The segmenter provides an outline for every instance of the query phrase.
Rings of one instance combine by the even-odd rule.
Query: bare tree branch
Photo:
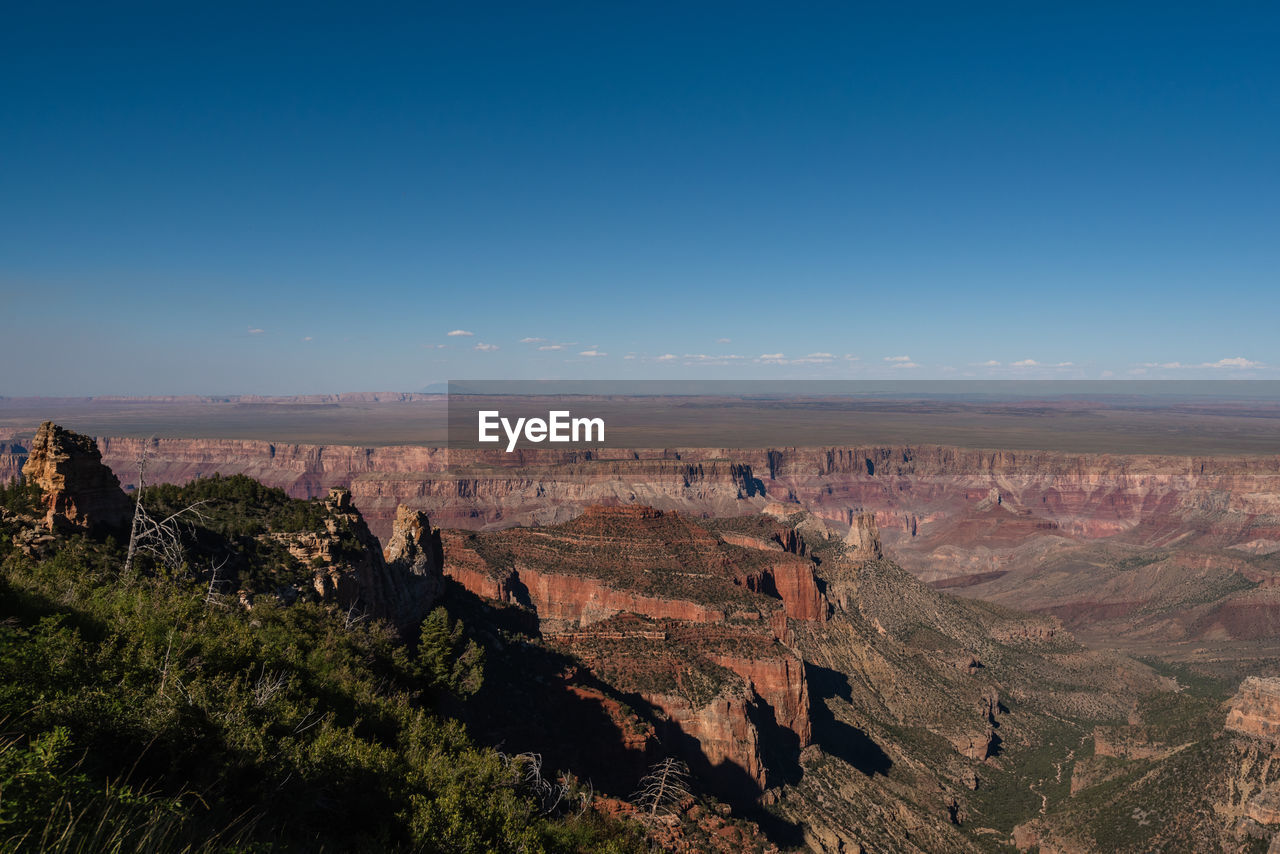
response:
[[[632,797],[634,804],[642,810],[651,818],[656,817],[660,810],[666,813],[690,796],[689,785],[690,772],[687,764],[677,759],[668,757],[652,766],[649,773],[640,780],[640,787]]]
[[[261,667],[261,672],[254,689],[254,701],[256,706],[260,707],[264,706],[281,690],[287,685],[290,675],[288,671],[266,671],[264,663]]]
[[[221,571],[230,558],[225,558],[216,565],[210,560],[211,575],[205,598],[206,605],[210,607],[228,607],[221,589],[222,585],[226,583],[220,576]]]
[[[182,543],[183,517],[190,515],[201,521],[206,521],[206,517],[198,509],[208,501],[199,501],[181,509],[160,520],[154,519],[145,506],[146,443],[144,443],[142,453],[138,461],[139,471],[135,508],[131,524],[131,530],[124,568],[126,575],[132,570],[135,557],[139,551],[151,554],[164,566],[172,571],[180,569],[185,561],[185,550]]]

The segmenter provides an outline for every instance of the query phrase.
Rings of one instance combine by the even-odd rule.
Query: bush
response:
[[[122,556],[115,546],[80,539],[66,540],[46,559],[10,554],[0,564],[0,848],[23,850],[352,850],[507,851],[640,850],[633,832],[612,822],[547,818],[519,775],[492,750],[472,742],[463,724],[445,717],[437,704],[443,693],[472,694],[483,679],[482,657],[461,623],[439,608],[425,620],[416,654],[379,621],[348,625],[342,614],[312,602],[285,607],[264,596],[251,612],[207,605],[202,584],[155,574],[120,577]],[[155,504],[188,502],[201,494],[233,495],[287,509],[292,501],[233,477],[174,490],[157,488]],[[218,510],[222,530],[242,530],[268,514],[254,506]]]

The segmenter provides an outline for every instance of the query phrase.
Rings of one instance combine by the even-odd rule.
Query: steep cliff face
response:
[[[1220,802],[1215,806],[1236,841],[1270,839],[1272,850],[1280,843],[1280,749],[1280,678],[1249,677],[1245,679],[1229,704],[1225,723],[1227,731],[1234,734],[1229,764],[1226,770],[1226,790]]]
[[[802,661],[792,655],[752,656],[730,651],[709,653],[710,660],[738,674],[744,679],[750,695],[758,697],[766,703],[773,714],[777,725],[795,734],[798,739],[798,746],[803,747],[812,742],[812,726],[809,713],[809,694]]]
[[[121,530],[129,524],[133,507],[112,471],[102,463],[101,454],[93,439],[64,429],[50,422],[44,422],[37,432],[22,470],[24,475],[42,489],[46,509],[41,524],[49,531],[67,532],[77,530],[97,533]]]
[[[780,742],[787,749],[800,749],[811,741],[807,690],[803,665],[794,652],[774,640],[768,626],[744,622],[710,625],[672,619],[652,619],[631,614],[619,614],[576,631],[551,635],[551,642],[587,665],[600,678],[618,690],[639,697],[662,722],[660,729],[665,747],[684,756],[699,775],[725,796],[750,799],[777,782],[778,769],[770,767],[765,758]]]
[[[802,748],[811,739],[804,663],[780,642],[789,636],[788,619],[819,622],[827,618],[828,606],[818,589],[812,562],[765,540],[742,546],[680,514],[643,507],[592,507],[570,522],[549,527],[477,533],[444,533],[445,573],[476,594],[529,608],[536,616],[545,635],[565,645],[617,687],[640,695],[668,721],[673,742],[729,792],[761,791],[769,785],[771,771],[762,758],[765,745],[784,731]]]
[[[29,449],[25,444],[15,441],[0,441],[0,483],[8,483],[21,475],[23,466],[29,455]]]
[[[1073,521],[1062,527],[1097,536],[1129,529],[1141,517],[1162,509],[1276,513],[1280,505],[1274,486],[1280,479],[1280,460],[1268,457],[1204,457],[1083,455],[1048,452],[1003,452],[928,446],[758,449],[688,449],[668,451],[521,451],[511,455],[408,446],[369,448],[224,440],[102,439],[101,446],[106,462],[133,463],[145,445],[158,479],[180,483],[202,473],[245,473],[304,498],[319,495],[330,485],[351,486],[356,479],[370,482],[353,492],[357,501],[443,497],[431,481],[446,480],[454,497],[482,512],[470,526],[556,521],[526,518],[539,484],[578,485],[579,489],[544,490],[539,507],[564,503],[580,507],[611,496],[626,501],[628,487],[642,488],[641,501],[665,497],[691,508],[699,501],[709,504],[744,501],[761,508],[773,498],[787,498],[848,526],[851,507],[875,514],[882,528],[910,531],[913,515],[919,528],[927,519],[916,507],[953,495],[974,503],[987,499],[1040,508]],[[741,489],[745,480],[759,483],[765,494]],[[604,485],[622,481],[619,491]]]
[[[1272,742],[1280,741],[1280,678],[1249,677],[1242,683],[1238,692],[1230,704],[1226,720],[1226,728],[1246,736]]]

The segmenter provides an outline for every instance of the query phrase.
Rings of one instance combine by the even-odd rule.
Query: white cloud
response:
[[[992,359],[979,363],[978,366],[983,367],[998,367],[1002,364],[1000,361]]]
[[[589,357],[606,357],[608,354],[595,349],[588,349],[581,352],[577,355]]]
[[[1033,359],[1025,359],[1011,362],[1012,367],[1036,367],[1041,366],[1039,362]]]
[[[1074,362],[1068,361],[1060,362],[1052,366],[1053,367],[1063,368],[1064,367],[1073,367],[1075,366]]]
[[[483,352],[492,352],[501,349],[498,345],[489,344],[481,342],[475,345],[473,349]]]
[[[907,363],[912,361],[911,357],[906,355],[901,356],[887,356],[883,358],[883,361],[890,362],[898,362]]]
[[[460,329],[456,329],[447,333],[447,337],[470,337],[474,336],[474,333],[470,331]]]
[[[1212,363],[1205,363],[1204,367],[1219,368],[1252,368],[1261,367],[1262,363],[1237,356],[1235,357],[1224,358]]]
[[[714,342],[717,344],[724,344],[731,343],[731,338],[719,338]]]
[[[249,335],[260,335],[265,333],[264,329],[253,327],[247,329]]]
[[[856,355],[847,353],[843,357],[844,360],[849,361],[860,361],[860,357]]]
[[[1249,369],[1263,367],[1263,363],[1238,356],[1220,359],[1216,361],[1197,364],[1182,363],[1177,361],[1169,362],[1145,362],[1140,364],[1141,369],[1156,368],[1170,370],[1200,368],[1223,369],[1231,368],[1242,369]]]
[[[835,357],[831,353],[818,352],[809,354],[803,357],[787,360],[787,364],[824,364],[833,361]]]
[[[636,356],[633,352],[623,356],[623,360],[632,360],[636,359]]]
[[[305,336],[303,339],[304,342],[309,342],[313,340],[313,336]]]
[[[547,339],[540,337],[526,337],[519,340],[519,343],[526,344],[539,343],[543,343],[547,341]]]
[[[911,361],[907,361],[903,362],[896,362],[889,367],[896,369],[900,368],[904,369],[919,368],[918,364]]]
[[[562,344],[550,344],[537,347],[538,351],[559,351],[565,349],[566,345]]]
[[[726,354],[718,355],[697,353],[699,354],[683,354],[682,358],[692,361],[713,361],[740,360],[744,358],[742,355]]]
[[[657,361],[670,361],[674,360],[678,358],[675,354],[667,353],[657,357]]]

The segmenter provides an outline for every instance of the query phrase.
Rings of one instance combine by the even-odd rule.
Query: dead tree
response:
[[[690,774],[689,767],[682,761],[669,757],[652,766],[649,773],[640,780],[640,786],[632,799],[634,804],[649,818],[654,818],[661,812],[667,812],[690,796],[689,783]]]
[[[260,707],[264,706],[286,686],[290,679],[290,673],[286,671],[267,671],[264,663],[261,667],[260,675],[254,687],[254,701],[256,706]]]
[[[203,521],[199,508],[206,501],[199,501],[180,509],[166,517],[158,520],[152,517],[146,508],[144,500],[146,451],[144,446],[139,461],[139,479],[129,541],[124,568],[126,575],[131,571],[135,557],[139,551],[150,554],[172,571],[182,568],[186,556],[182,541],[182,517],[190,514]]]
[[[513,773],[519,783],[527,787],[538,801],[543,815],[553,815],[570,794],[572,781],[565,775],[555,781],[545,778],[542,773],[543,760],[540,754],[529,752],[517,754],[512,756],[499,751],[497,756]]]
[[[221,571],[230,558],[225,558],[216,565],[210,560],[211,577],[206,591],[205,602],[207,607],[227,607],[224,596],[220,590],[225,581],[220,576]]]
[[[137,487],[135,491],[135,510],[131,522],[131,529],[124,569],[126,575],[130,572],[137,549],[138,538],[141,520],[139,510],[142,506],[142,497],[145,484],[146,445],[144,441],[138,463],[139,476]]]
[[[357,610],[355,601],[349,607],[344,619],[344,629],[350,631],[358,624],[366,619],[366,615]]]

